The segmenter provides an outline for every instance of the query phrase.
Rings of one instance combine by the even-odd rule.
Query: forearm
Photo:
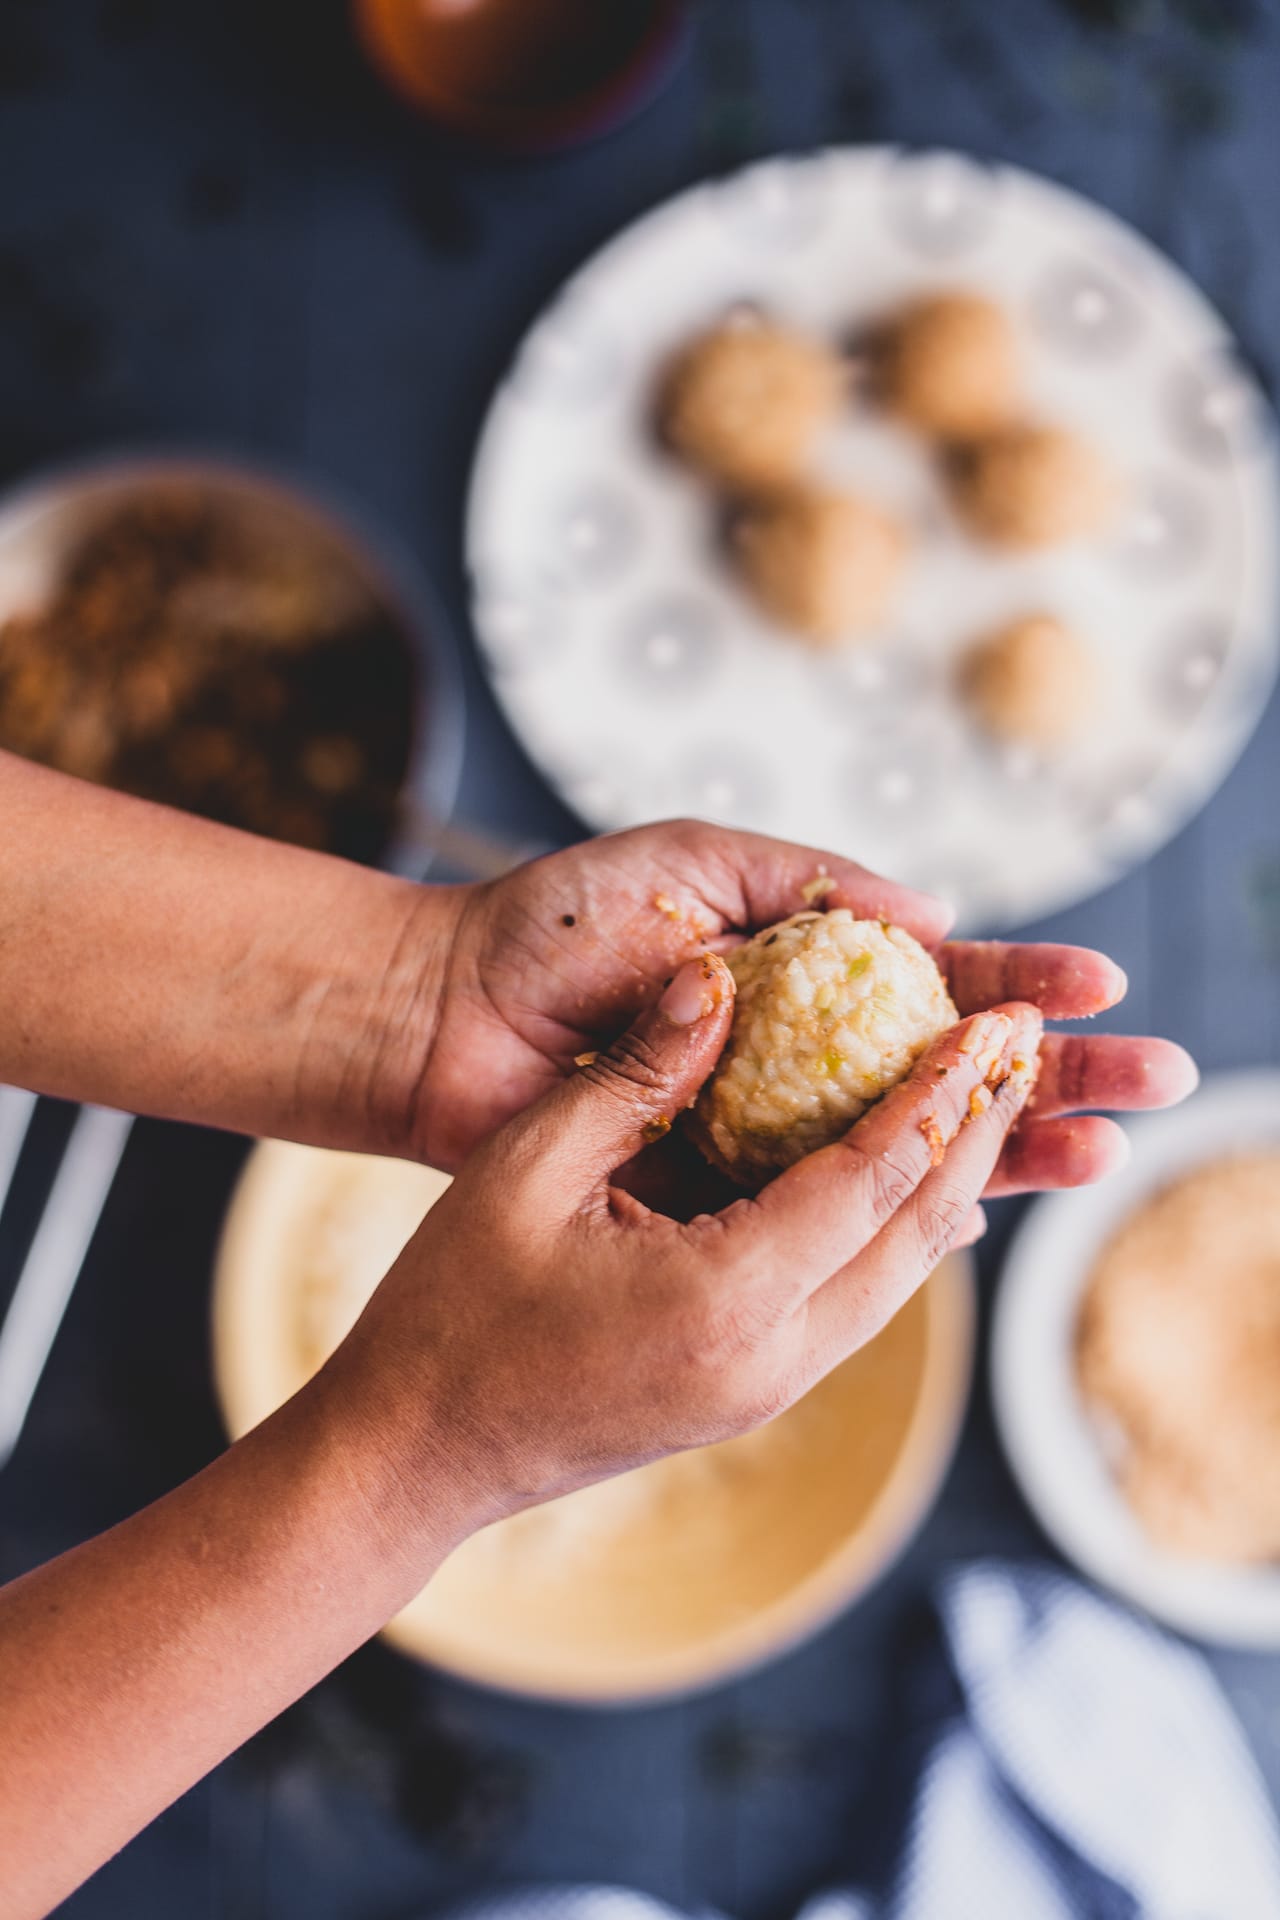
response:
[[[322,1144],[403,1152],[414,1099],[430,1044],[460,890],[419,887],[336,859],[283,846],[88,786],[0,753],[0,1080],[102,1104]]]
[[[41,1916],[170,1802],[385,1623],[405,1603],[472,1524],[460,1486],[444,1462],[428,1479],[434,1511],[407,1508],[392,1451],[333,1409],[319,1382],[201,1474],[141,1514],[0,1591],[0,1852],[5,1920]]]

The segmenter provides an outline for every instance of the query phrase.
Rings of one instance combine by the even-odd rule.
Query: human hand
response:
[[[552,1089],[479,1148],[438,1203],[318,1380],[338,1399],[339,1417],[353,1409],[385,1465],[379,1482],[396,1490],[388,1524],[413,1539],[414,1513],[438,1506],[443,1486],[464,1511],[463,1530],[672,1451],[715,1441],[769,1419],[886,1322],[950,1247],[970,1234],[973,1211],[1032,1089],[1042,1019],[1035,1007],[1016,1003],[970,1016],[944,1035],[846,1137],[781,1174],[759,1194],[683,1223],[649,1209],[612,1179],[669,1116],[687,1105],[719,1056],[732,1016],[732,975],[714,956],[682,966],[662,999],[613,1048]]]
[[[943,904],[829,854],[697,822],[675,821],[599,838],[534,862],[489,885],[468,890],[461,898],[434,1021],[421,1053],[403,1149],[449,1170],[456,1168],[475,1144],[571,1072],[577,1055],[607,1045],[641,1007],[652,1003],[680,962],[707,947],[722,951],[745,934],[804,908],[806,886],[824,873],[834,883],[817,904],[894,920],[935,951],[962,1016],[1007,999],[1026,1000],[1052,1020],[1095,1014],[1119,1000],[1127,987],[1122,971],[1102,955],[1074,947],[943,941],[951,918]],[[993,1174],[992,1194],[1087,1183],[1113,1169],[1128,1151],[1122,1131],[1106,1118],[1078,1117],[1083,1109],[1156,1107],[1183,1097],[1195,1085],[1195,1069],[1183,1050],[1166,1041],[1101,1035],[1047,1037],[1033,1108]]]

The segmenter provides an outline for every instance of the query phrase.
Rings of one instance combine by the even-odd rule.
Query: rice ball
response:
[[[826,647],[875,627],[885,616],[899,584],[908,544],[901,525],[889,514],[855,494],[803,486],[758,503],[738,520],[734,535],[740,568],[747,585],[767,615]]]
[[[1102,689],[1097,657],[1086,641],[1051,615],[1037,614],[1018,619],[987,637],[971,650],[962,667],[962,688],[978,720],[993,735],[1008,742],[1023,743],[1047,750],[1062,746],[1079,733],[1098,709]]]
[[[829,347],[795,330],[744,313],[695,338],[669,365],[660,396],[660,426],[666,442],[686,461],[728,489],[748,493],[786,483],[801,469],[821,431],[831,423],[844,395],[844,374],[838,357]]]
[[[1110,466],[1090,442],[1065,428],[1024,424],[1005,428],[969,445],[955,457],[951,473],[956,506],[976,534],[996,544],[1016,548],[1046,548],[1098,533],[1114,510],[1118,488]]]
[[[1016,409],[1020,379],[1019,352],[1012,324],[1000,305],[976,295],[955,291],[925,297],[906,307],[885,332],[878,371],[879,392],[883,403],[909,427],[946,441],[966,440],[991,433],[1011,420]]]
[[[738,988],[731,1034],[720,1059],[689,1117],[690,1131],[706,1157],[739,1184],[752,1190],[809,1153],[839,1138],[881,1094],[905,1077],[920,1054],[959,1018],[934,960],[909,933],[879,920],[857,920],[848,909],[800,913],[758,934],[726,957]]]

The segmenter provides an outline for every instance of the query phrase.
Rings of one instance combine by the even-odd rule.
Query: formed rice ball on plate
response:
[[[671,448],[712,480],[738,491],[768,490],[795,477],[822,430],[830,423],[844,396],[844,375],[839,359],[829,347],[796,330],[747,314],[735,315],[691,341],[667,368],[659,403],[661,430]]]
[[[877,920],[860,920],[844,908],[825,912],[804,912],[763,931],[727,956],[738,989],[730,1038],[689,1119],[691,1133],[706,1156],[739,1184],[755,1189],[777,1172],[841,1136],[882,1093],[906,1076],[918,1056],[959,1017],[933,959],[907,931]]]
[[[1114,511],[1118,493],[1116,478],[1109,464],[1090,441],[1065,428],[1024,424],[1004,428],[966,447],[953,462],[952,479],[956,505],[974,533],[1001,546],[1029,549],[1056,545],[1098,534]]]
[[[1083,638],[1049,614],[1035,614],[1019,618],[980,641],[964,658],[961,675],[963,688],[977,719],[996,738],[1048,750],[1061,747],[1080,734],[1098,711],[1103,692],[1097,655]]]
[[[885,616],[899,583],[907,550],[906,533],[892,516],[855,494],[807,486],[781,493],[747,511],[735,527],[735,541],[742,575],[767,614],[822,646],[835,645],[875,626]]]
[[[943,440],[964,440],[988,433],[1008,423],[1016,410],[1020,380],[1019,356],[1013,326],[1003,309],[992,301],[970,293],[954,292],[925,296],[905,308],[887,328],[880,357],[879,384],[881,400],[904,424]]]

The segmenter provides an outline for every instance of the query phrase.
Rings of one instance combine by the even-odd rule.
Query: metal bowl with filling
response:
[[[702,1688],[765,1661],[813,1633],[867,1589],[901,1552],[933,1501],[954,1446],[972,1372],[973,1284],[967,1256],[952,1256],[878,1337],[771,1425],[724,1445],[679,1455],[499,1523],[466,1541],[385,1632],[399,1649],[475,1682],[518,1694],[587,1704],[634,1703]],[[256,1148],[234,1198],[218,1256],[214,1295],[214,1369],[228,1429],[239,1437],[300,1388],[352,1325],[368,1296],[449,1180],[429,1168],[272,1142]]]
[[[450,814],[462,766],[462,682],[446,623],[426,580],[348,507],[274,473],[200,455],[107,458],[41,476],[0,499],[0,747],[92,780],[272,837],[407,871],[423,869],[434,826]]]

